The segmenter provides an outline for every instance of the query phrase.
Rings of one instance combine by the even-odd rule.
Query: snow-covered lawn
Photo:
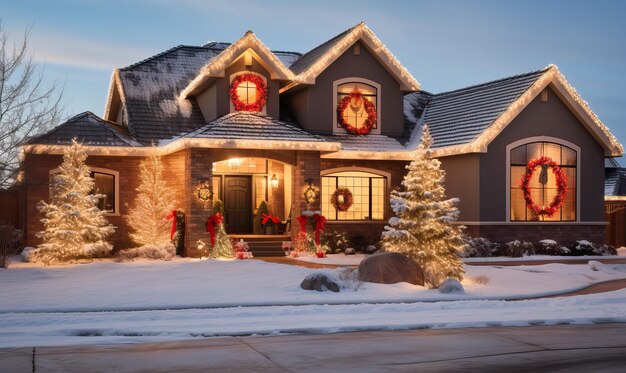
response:
[[[447,294],[404,283],[389,285],[366,283],[356,291],[348,289],[338,293],[301,290],[299,286],[304,277],[315,269],[250,260],[242,261],[202,261],[190,259],[177,259],[170,262],[142,262],[118,263],[109,261],[63,266],[41,267],[15,261],[8,270],[0,270],[0,283],[4,284],[0,304],[0,346],[85,343],[103,343],[134,340],[130,335],[136,335],[138,340],[164,340],[205,335],[266,333],[305,331],[325,332],[356,329],[403,328],[420,326],[445,327],[496,323],[511,325],[539,320],[549,323],[564,319],[576,322],[606,317],[616,321],[626,321],[626,291],[589,296],[514,302],[505,302],[501,300],[560,293],[581,288],[596,282],[626,277],[626,265],[613,264],[575,265],[556,264],[533,266],[502,267],[494,266],[466,266],[465,294]],[[446,300],[450,302],[404,304],[399,302],[435,301]],[[105,339],[76,337],[85,335],[109,335]],[[472,281],[480,276],[489,280],[485,285]]]

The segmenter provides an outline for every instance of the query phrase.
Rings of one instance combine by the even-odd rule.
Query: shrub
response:
[[[554,256],[567,255],[571,252],[568,248],[561,245],[553,240],[545,239],[538,242],[534,245],[534,250],[536,255],[552,255]]]
[[[496,248],[497,244],[490,242],[488,239],[480,237],[476,237],[465,240],[464,250],[461,254],[462,257],[491,257],[494,252]]]
[[[584,240],[580,240],[572,243],[569,246],[570,251],[572,256],[596,256],[617,255],[617,250],[612,246],[604,244],[595,244],[591,242]]]
[[[16,229],[11,226],[5,225],[0,226],[0,268],[8,268],[13,256],[17,254],[20,249],[21,231]]]
[[[534,248],[532,243],[525,241],[514,240],[516,241],[511,241],[499,247],[499,255],[501,256],[520,257],[530,255],[534,255]]]
[[[263,214],[269,214],[269,209],[268,205],[266,201],[261,201],[259,204],[257,213],[254,220],[254,233],[257,234],[263,234],[265,233],[265,229],[262,223],[263,218],[262,217]]]
[[[130,249],[122,250],[118,252],[116,260],[121,262],[126,261],[130,261],[138,259],[167,260],[171,260],[175,255],[175,246],[169,242],[156,245],[149,244],[139,247]]]
[[[604,256],[611,255],[618,255],[618,253],[615,247],[613,246],[608,245],[604,244],[600,244],[596,249],[597,254],[600,255]]]
[[[324,232],[321,236],[320,241],[322,246],[327,246],[329,250],[328,253],[340,253],[349,247],[349,239],[347,233],[342,231],[332,231],[330,232]]]
[[[488,276],[484,275],[479,275],[470,278],[471,281],[477,284],[484,285],[488,284],[490,282],[490,278]]]

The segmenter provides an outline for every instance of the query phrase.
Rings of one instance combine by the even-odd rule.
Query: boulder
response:
[[[363,260],[358,267],[359,280],[367,282],[386,284],[391,284],[401,282],[405,282],[422,286],[424,285],[423,272],[421,268],[412,260],[405,256],[399,253],[389,252],[381,252],[372,255]]]
[[[463,294],[465,293],[463,285],[457,280],[453,278],[448,278],[442,283],[441,284],[438,289],[440,293],[446,293],[444,294],[453,293]]]
[[[345,255],[354,255],[356,254],[356,250],[353,248],[346,248],[344,252]]]
[[[340,292],[340,287],[335,281],[332,277],[322,272],[317,272],[307,276],[301,283],[301,288],[307,290],[311,290],[324,291],[329,290],[335,292]]]
[[[368,245],[366,249],[366,254],[373,254],[378,250],[376,246],[372,245]]]

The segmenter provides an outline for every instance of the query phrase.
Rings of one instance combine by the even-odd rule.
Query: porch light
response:
[[[271,178],[271,185],[274,190],[278,189],[278,179],[276,175],[277,174],[273,174]]]

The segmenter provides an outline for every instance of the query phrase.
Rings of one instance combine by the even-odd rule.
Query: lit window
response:
[[[510,221],[576,221],[577,202],[576,197],[577,155],[576,151],[564,145],[547,142],[533,142],[510,149]],[[567,190],[562,205],[552,217],[545,215],[538,215],[531,209],[527,205],[521,185],[521,180],[526,171],[526,166],[530,162],[543,156],[548,157],[558,164],[567,178]],[[529,183],[530,194],[534,203],[540,207],[545,207],[551,204],[558,192],[555,175],[548,167],[545,171],[542,179],[542,168],[538,167]]]
[[[257,100],[256,94],[257,90],[256,84],[252,82],[248,81],[244,81],[237,86],[237,93],[238,99],[242,102],[246,104],[251,104],[256,102]]]
[[[116,204],[115,183],[115,177],[114,175],[101,172],[97,172],[93,171],[95,172],[91,172],[91,177],[94,178],[94,193],[102,195],[98,202],[98,208],[107,212],[114,213]]]
[[[384,220],[386,178],[376,174],[358,171],[349,171],[347,172],[338,172],[322,176],[322,214],[329,220]],[[331,197],[338,188],[348,188],[352,194],[353,202],[348,211],[338,211],[331,203]]]
[[[338,107],[346,100],[350,100],[341,113],[337,112],[337,116],[342,115],[344,123],[357,129],[363,128],[368,120],[373,121],[372,130],[378,128],[377,111],[378,113],[377,100],[377,88],[369,84],[353,82],[338,84],[336,98]],[[368,115],[366,108],[367,105],[372,106],[374,110]],[[342,128],[341,121],[337,119],[337,128]],[[370,118],[371,115],[375,118]],[[364,102],[365,100],[369,103]]]

